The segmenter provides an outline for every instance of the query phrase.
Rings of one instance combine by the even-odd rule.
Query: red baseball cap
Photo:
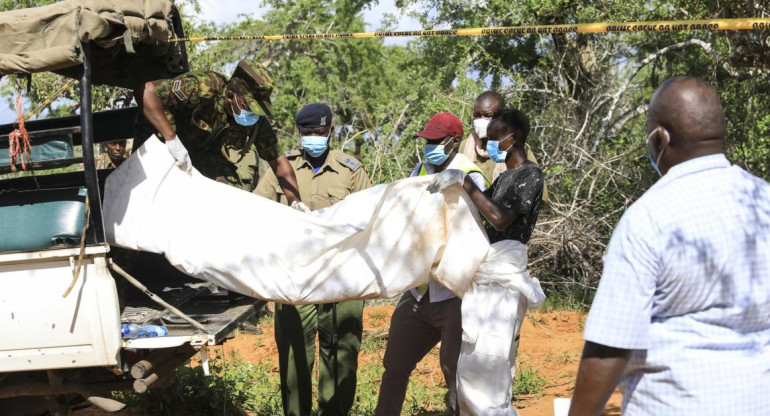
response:
[[[456,116],[450,113],[438,113],[431,118],[423,130],[414,136],[430,140],[440,139],[449,136],[456,136],[462,138],[464,134],[462,123]]]

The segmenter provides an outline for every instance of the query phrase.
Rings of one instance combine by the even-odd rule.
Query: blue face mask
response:
[[[427,162],[435,166],[440,166],[448,159],[449,155],[445,153],[445,145],[440,145],[426,144],[424,153],[426,158]]]
[[[259,115],[253,113],[249,111],[242,110],[240,114],[234,115],[235,120],[239,125],[246,126],[251,126],[257,123],[259,119]]]
[[[667,143],[666,144],[657,157],[658,158],[653,158],[653,154],[649,151],[652,150],[650,144],[650,140],[652,136],[657,130],[653,130],[647,137],[646,144],[648,148],[648,156],[652,167],[661,177],[662,175],[658,164],[664,153],[670,139],[666,130]]]
[[[501,140],[488,140],[486,147],[487,152],[492,160],[497,163],[504,163],[507,156],[507,152],[513,145],[512,143],[507,150],[503,151],[500,150],[499,147],[500,142],[505,140],[513,134],[507,136]]]
[[[651,154],[648,154],[651,166],[659,175],[660,176],[662,176],[660,169],[658,165],[655,160]]]
[[[239,113],[236,114],[234,108],[231,103],[231,109],[235,120],[237,124],[244,126],[251,126],[257,123],[259,119],[259,115],[253,113],[247,110],[240,108],[236,100],[236,104],[239,108]]]
[[[301,136],[301,144],[304,150],[312,157],[317,157],[323,154],[327,150],[328,146],[328,137],[324,136]]]

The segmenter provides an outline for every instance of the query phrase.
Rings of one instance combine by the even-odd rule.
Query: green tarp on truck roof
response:
[[[53,71],[72,78],[79,78],[83,59],[82,42],[90,42],[93,83],[133,88],[145,81],[171,77],[186,71],[183,43],[168,43],[168,39],[182,33],[180,20],[174,6],[166,0],[124,0],[116,1],[94,0],[66,0],[40,7],[14,10],[0,13],[0,75],[33,73],[45,71]]]

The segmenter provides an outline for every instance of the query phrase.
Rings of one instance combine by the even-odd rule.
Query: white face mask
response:
[[[473,119],[474,130],[478,137],[482,139],[487,137],[487,128],[490,122],[490,119],[485,118]]]

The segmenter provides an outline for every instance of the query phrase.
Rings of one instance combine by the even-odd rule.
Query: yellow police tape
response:
[[[63,93],[75,84],[76,80],[71,80],[63,85],[60,89],[55,92],[43,102],[34,109],[24,117],[24,120],[28,120],[35,116],[51,103]]]
[[[568,33],[646,32],[707,31],[744,30],[763,30],[770,29],[770,18],[736,18],[732,19],[694,20],[594,23],[500,27],[434,30],[344,33],[292,34],[278,35],[191,37],[170,39],[169,42],[190,42],[213,41],[242,40],[277,40],[300,39],[339,38],[364,38],[387,37],[420,36],[476,36],[495,35],[499,36],[514,35]]]

